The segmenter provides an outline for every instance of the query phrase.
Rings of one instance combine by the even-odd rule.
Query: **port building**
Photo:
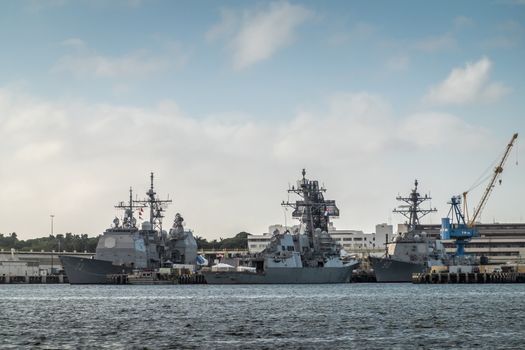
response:
[[[338,229],[331,224],[328,232],[333,239],[348,253],[379,253],[385,251],[385,245],[393,236],[393,226],[385,223],[376,225],[376,231],[372,233],[366,233],[360,230]],[[274,234],[281,234],[287,231],[292,232],[298,232],[302,229],[299,225],[291,226],[277,225],[269,226],[268,232],[261,235],[252,235],[248,236],[248,249],[249,253],[258,253],[264,250],[270,242],[271,238]]]

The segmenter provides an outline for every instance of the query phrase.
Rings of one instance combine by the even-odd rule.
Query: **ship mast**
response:
[[[157,198],[156,193],[154,189],[154,174],[152,171],[150,174],[150,188],[146,194],[148,199],[142,200],[137,200],[136,202],[140,203],[144,206],[149,206],[150,210],[150,222],[152,226],[152,230],[156,228],[160,231],[162,231],[162,220],[164,216],[163,211],[164,213],[165,209],[172,201],[171,199],[166,199],[164,200]]]
[[[392,212],[400,214],[404,216],[408,219],[408,224],[409,226],[408,231],[413,231],[420,223],[420,219],[430,213],[438,211],[436,208],[422,209],[420,207],[421,204],[426,201],[432,198],[426,194],[423,198],[418,191],[418,183],[417,178],[414,183],[415,186],[412,190],[408,197],[397,196],[396,200],[406,203],[405,205],[401,205],[394,209]]]
[[[314,245],[314,233],[317,228],[328,233],[329,217],[339,217],[339,209],[337,208],[334,200],[325,200],[323,194],[327,190],[319,185],[318,181],[306,179],[306,170],[302,169],[302,179],[298,180],[297,187],[292,186],[287,192],[297,194],[301,199],[294,202],[287,201],[283,201],[281,205],[287,207],[293,208],[292,217],[299,219],[305,226],[305,233],[309,239],[310,247],[315,249]]]
[[[147,193],[150,204],[150,223],[154,224],[153,223],[154,217],[154,208],[153,204],[155,200],[155,197],[156,193],[154,190],[154,175],[152,171],[150,174],[150,188],[148,192]]]
[[[130,227],[135,228],[136,226],[136,220],[133,215],[134,209],[140,208],[144,206],[142,205],[135,205],[133,199],[133,192],[132,187],[130,187],[129,192],[129,201],[130,202],[126,203],[123,201],[119,202],[118,204],[114,206],[117,209],[125,210],[124,211],[123,227]]]

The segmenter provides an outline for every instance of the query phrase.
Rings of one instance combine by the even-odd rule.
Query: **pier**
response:
[[[498,283],[525,283],[525,273],[509,272],[478,273],[471,273],[467,272],[463,273],[460,272],[456,273],[443,272],[441,273],[414,273],[412,276],[412,283],[417,284],[475,284]]]
[[[37,276],[27,275],[20,276],[4,275],[0,275],[0,284],[54,284],[69,283],[66,275],[61,274],[59,275],[41,275]]]
[[[115,274],[107,276],[107,284],[120,284],[143,285],[155,285],[178,284],[206,284],[206,281],[203,275],[199,274],[166,275],[162,275],[158,274],[147,276],[136,276],[128,274]]]

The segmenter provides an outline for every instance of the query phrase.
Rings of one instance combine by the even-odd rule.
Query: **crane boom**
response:
[[[504,154],[498,165],[494,168],[494,172],[492,177],[478,205],[475,209],[474,214],[468,222],[468,226],[473,227],[476,220],[478,218],[486,203],[498,178],[503,171],[503,167],[510,153],[511,148],[512,148],[514,143],[518,136],[518,133],[515,133],[506,147]],[[466,196],[466,193],[463,194]]]

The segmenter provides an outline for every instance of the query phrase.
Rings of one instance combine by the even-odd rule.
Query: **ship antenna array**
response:
[[[325,200],[323,193],[327,191],[323,186],[319,186],[318,181],[313,180],[311,181],[306,178],[306,170],[302,169],[302,178],[297,182],[297,187],[291,186],[288,190],[288,200],[281,203],[284,208],[289,207],[293,209],[291,217],[299,219],[301,223],[305,225],[305,232],[310,239],[311,247],[314,245],[314,229],[319,228],[323,231],[328,231],[329,217],[339,217],[339,211],[335,204],[335,201],[331,201]],[[291,202],[289,196],[292,192],[302,199]]]
[[[136,223],[136,221],[133,216],[134,209],[141,208],[144,206],[141,204],[139,205],[137,200],[133,200],[133,190],[131,186],[129,189],[129,201],[130,202],[126,203],[123,201],[119,202],[118,204],[114,206],[117,209],[124,210],[125,214],[124,215],[125,222],[129,223],[133,227],[135,227]]]
[[[418,181],[417,178],[414,182],[414,187],[408,197],[397,196],[396,200],[406,203],[406,205],[401,205],[393,210],[394,213],[400,214],[408,219],[409,229],[411,230],[415,229],[416,226],[420,224],[420,219],[430,213],[436,212],[438,210],[435,208],[423,209],[419,208],[422,203],[428,200],[429,202],[432,198],[428,195],[421,197],[418,191]]]
[[[146,194],[148,199],[140,200],[136,201],[142,204],[143,207],[149,206],[150,210],[150,221],[152,228],[156,226],[162,231],[162,219],[165,215],[163,213],[168,205],[172,203],[172,199],[164,199],[164,200],[157,198],[156,193],[154,189],[154,174],[155,173],[151,172],[150,177],[150,188]]]

